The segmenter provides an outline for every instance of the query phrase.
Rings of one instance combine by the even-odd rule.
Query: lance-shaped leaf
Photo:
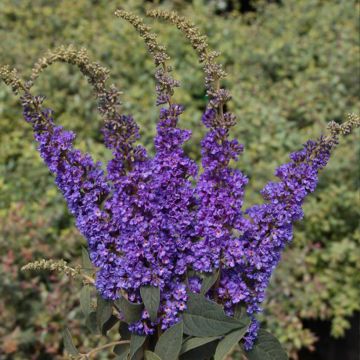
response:
[[[161,359],[172,360],[177,360],[181,350],[183,335],[183,322],[181,321],[166,330],[160,337],[157,343],[155,348],[155,352]]]
[[[99,332],[99,328],[98,328],[96,312],[94,311],[87,316],[86,321],[85,323],[88,328],[92,334],[98,334]]]
[[[157,317],[158,310],[160,303],[160,288],[151,286],[143,286],[140,288],[140,292],[145,308],[148,312],[152,321],[156,321]]]
[[[109,319],[103,324],[101,331],[102,335],[106,336],[108,331],[112,329],[117,323],[120,320],[116,317],[117,316],[111,315]]]
[[[91,307],[91,289],[89,285],[86,285],[82,287],[80,294],[80,306],[83,313],[86,317],[90,314],[92,310]]]
[[[231,354],[235,347],[244,336],[247,330],[247,327],[242,328],[242,329],[234,331],[226,335],[219,343],[216,349],[214,360],[222,360],[226,358],[227,356]]]
[[[130,350],[130,345],[128,344],[119,344],[114,347],[113,352],[117,355],[116,360],[127,360]]]
[[[87,250],[85,247],[82,247],[82,267],[85,272],[93,272],[94,270],[94,268],[91,262],[88,251]]]
[[[115,301],[115,305],[119,308],[124,316],[126,322],[129,323],[135,322],[141,319],[143,308],[144,310],[144,305],[142,302],[141,304],[137,303],[133,303],[123,297],[121,297],[121,298]]]
[[[226,316],[222,307],[216,303],[208,300],[203,296],[199,294],[189,294],[189,298],[187,304],[187,310],[183,313],[184,329],[184,333],[193,336],[202,337],[217,336],[224,335],[234,330],[245,328],[248,326],[249,320],[239,320]]]
[[[181,355],[180,356],[180,360],[197,360],[210,359],[214,355],[217,344],[217,341],[213,341],[204,345],[191,350]]]
[[[102,330],[103,326],[110,318],[112,314],[112,302],[104,299],[100,296],[98,296],[97,299],[96,317],[98,326],[99,329]]]
[[[131,332],[129,331],[128,324],[124,322],[120,322],[119,327],[119,333],[122,340],[129,340],[131,337]]]
[[[219,270],[215,270],[213,273],[206,273],[202,274],[202,278],[203,278],[202,282],[201,289],[200,293],[204,295],[205,294],[206,294],[215,283],[217,280],[219,276]]]
[[[131,360],[136,353],[142,346],[144,343],[146,339],[146,336],[141,336],[136,334],[132,334],[131,336],[130,343],[130,350],[129,359]]]
[[[164,360],[162,359],[157,355],[153,352],[147,350],[146,352],[145,350],[145,360]]]
[[[252,350],[246,353],[246,357],[250,360],[288,360],[288,356],[282,347],[280,343],[273,335],[266,331],[261,329],[259,332],[258,337],[256,341]]]
[[[246,307],[239,304],[236,304],[234,314],[234,318],[241,320],[247,317],[247,312]]]
[[[79,355],[79,351],[76,348],[72,340],[72,337],[70,332],[68,328],[66,326],[63,331],[63,337],[64,347],[65,349],[70,355],[75,356]]]
[[[194,337],[189,339],[184,342],[181,348],[180,354],[182,354],[204,345],[220,339],[220,336],[215,336],[217,337]]]

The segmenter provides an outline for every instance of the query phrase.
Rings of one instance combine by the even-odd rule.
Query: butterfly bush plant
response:
[[[81,354],[74,345],[68,328],[64,330],[64,346],[70,357],[77,359],[88,359],[100,352],[111,352],[108,358],[125,359],[171,360],[182,359],[225,359],[239,345],[244,358],[262,360],[288,359],[278,340],[261,327],[257,319],[272,274],[286,245],[291,242],[294,222],[303,219],[302,205],[306,196],[315,190],[320,170],[325,167],[341,135],[346,135],[359,125],[359,117],[351,116],[344,124],[330,122],[327,133],[304,144],[303,148],[291,154],[287,163],[278,167],[275,172],[278,181],[268,183],[262,191],[264,203],[243,210],[244,193],[248,177],[231,165],[242,155],[243,147],[237,140],[231,138],[231,128],[236,122],[235,115],[225,109],[231,97],[229,91],[221,86],[221,81],[226,75],[222,66],[216,62],[218,53],[209,49],[206,39],[195,26],[176,14],[157,10],[149,12],[149,16],[169,21],[181,30],[196,51],[203,66],[208,103],[201,119],[207,131],[201,142],[201,165],[189,158],[182,147],[191,138],[191,132],[180,127],[184,107],[172,99],[179,82],[173,79],[166,50],[142,19],[126,11],[118,10],[115,15],[131,23],[143,39],[155,63],[157,104],[160,108],[156,135],[154,139],[155,155],[150,157],[139,141],[139,129],[132,116],[121,112],[120,91],[113,85],[107,85],[108,69],[90,60],[85,50],[61,47],[49,53],[35,64],[30,79],[24,82],[15,71],[6,66],[1,69],[1,79],[21,96],[24,118],[32,127],[40,155],[55,177],[55,181],[76,220],[76,226],[87,241],[87,250],[83,249],[83,266],[71,267],[64,261],[40,260],[26,265],[24,270],[39,269],[58,270],[82,279],[80,305],[91,333],[107,336],[108,331],[116,326],[119,338]],[[45,98],[32,92],[33,85],[44,69],[57,62],[64,62],[76,66],[92,85],[103,121],[102,133],[105,145],[113,153],[104,171],[102,164],[94,162],[90,155],[74,148],[75,134],[57,125],[53,111],[44,105]]]

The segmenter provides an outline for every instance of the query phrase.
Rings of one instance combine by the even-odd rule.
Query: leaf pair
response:
[[[224,309],[218,303],[207,300],[203,295],[190,293],[187,305],[187,310],[183,313],[184,325],[184,333],[191,336],[202,337],[222,336],[232,331],[247,328],[249,324],[249,319],[238,320],[234,318],[229,317],[224,313]]]
[[[190,336],[184,343],[181,350],[181,354],[190,353],[184,357],[187,359],[199,359],[208,356],[208,350],[213,346],[210,355],[214,355],[214,360],[220,360],[226,357],[240,341],[247,331],[250,320],[247,316],[242,316],[239,320],[226,315],[222,306],[205,298],[204,295],[212,285],[216,279],[216,275],[203,284],[203,294],[196,294],[190,293],[187,305],[187,310],[183,313],[184,329],[184,333]]]
[[[140,288],[141,296],[143,300],[143,303],[135,303],[131,302],[124,297],[122,297],[115,301],[115,306],[118,307],[124,316],[126,322],[130,324],[137,321],[141,319],[144,308],[148,311],[151,321],[155,322],[157,318],[158,309],[160,304],[160,289],[155,287],[144,286]]]
[[[144,304],[142,303],[135,303],[131,302],[124,297],[120,298],[114,302],[115,306],[119,308],[123,315],[127,323],[132,323],[137,321],[141,319],[143,308],[144,310]]]
[[[101,296],[97,295],[97,303],[95,312],[92,306],[91,295],[91,287],[85,284],[81,290],[80,297],[80,306],[82,311],[85,316],[86,320],[85,319],[86,325],[93,334],[98,334],[99,332],[104,335],[120,320],[112,314],[113,302],[111,301],[104,300]]]
[[[188,353],[184,359],[195,359],[199,360],[202,355],[205,357],[207,353],[214,354],[213,360],[220,360],[224,359],[233,352],[234,348],[238,344],[245,334],[247,330],[247,327],[241,329],[233,331],[221,338],[220,336],[214,337],[207,337],[201,338],[197,337],[186,340],[183,345],[181,350],[181,354],[185,354]],[[203,347],[207,346],[212,345],[212,348],[209,352],[209,349],[204,349]],[[195,352],[191,353],[192,350],[198,350]],[[216,341],[220,339],[220,341]]]
[[[165,331],[160,337],[155,347],[154,352],[150,351],[146,351],[142,354],[142,347],[146,340],[146,336],[141,336],[134,334],[131,335],[130,344],[115,345],[114,352],[117,356],[116,360],[123,360],[127,359],[132,360],[137,360],[138,356],[141,359],[143,355],[146,360],[177,360],[181,350],[183,335],[183,323],[179,322]]]

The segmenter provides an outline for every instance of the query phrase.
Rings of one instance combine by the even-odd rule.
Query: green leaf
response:
[[[111,315],[109,319],[103,324],[101,331],[101,332],[105,337],[107,334],[107,332],[113,328],[119,320],[116,316],[112,315]]]
[[[170,360],[177,360],[180,353],[182,343],[183,335],[183,323],[184,322],[180,321],[165,331],[160,337],[155,347],[155,353],[163,359]]]
[[[76,348],[72,340],[72,337],[70,332],[68,328],[66,326],[63,330],[63,340],[65,349],[69,354],[74,356],[79,355],[79,351]]]
[[[201,289],[200,293],[204,295],[206,294],[215,283],[217,280],[219,276],[219,270],[216,270],[212,273],[206,273],[202,274],[203,279],[202,282]]]
[[[91,307],[91,289],[89,285],[86,285],[82,287],[80,294],[80,306],[83,313],[86,317],[90,314],[92,310]]]
[[[146,310],[149,312],[150,318],[152,321],[156,321],[157,317],[158,310],[160,303],[160,288],[151,286],[142,286],[140,289],[140,293]]]
[[[258,337],[252,350],[246,353],[248,360],[288,360],[288,356],[282,347],[280,343],[273,335],[266,331],[261,329],[259,332]]]
[[[130,350],[130,345],[128,344],[119,344],[114,347],[113,352],[117,355],[116,360],[127,360]]]
[[[153,352],[147,350],[146,352],[145,350],[145,360],[163,360],[160,357]]]
[[[95,269],[94,268],[91,262],[88,251],[85,247],[82,247],[82,268],[87,272],[91,272]]]
[[[244,336],[247,330],[247,327],[242,328],[244,329],[237,330],[230,333],[223,338],[219,343],[216,349],[214,360],[221,360],[225,359],[227,355],[231,354],[235,347]]]
[[[121,298],[115,301],[116,306],[120,309],[124,316],[126,322],[129,323],[135,322],[141,319],[143,308],[144,310],[144,304],[134,303],[133,303],[123,297],[121,297]]]
[[[240,304],[236,304],[234,314],[234,318],[240,320],[241,320],[247,317],[247,313],[246,308],[245,306],[241,306]]]
[[[97,319],[96,312],[94,311],[87,316],[85,324],[88,328],[92,334],[98,334],[99,332],[97,321]]]
[[[217,336],[215,337],[200,337],[202,338],[197,337],[191,338],[185,341],[182,346],[180,354],[182,354],[194,349],[198,347],[200,347],[204,345],[219,339],[221,337]]]
[[[129,340],[131,337],[131,333],[128,328],[128,324],[124,322],[120,322],[119,329],[119,333],[121,337],[122,340]]]
[[[199,294],[189,294],[189,297],[186,310],[183,315],[184,327],[184,333],[192,336],[201,337],[218,336],[227,334],[231,331],[247,327],[249,323],[249,319],[244,320],[242,321],[226,316],[222,307],[214,302],[208,300],[203,296]]]
[[[180,360],[198,360],[211,359],[214,354],[216,349],[217,343],[217,341],[213,341],[202,346],[196,348],[181,355],[180,356]]]
[[[146,336],[141,336],[136,334],[132,334],[131,336],[130,345],[130,357],[129,355],[130,360],[131,360],[137,351],[141,348],[144,343],[146,339]]]
[[[99,295],[97,298],[96,318],[97,320],[98,327],[100,330],[102,329],[104,324],[109,320],[112,314],[112,302],[104,299]]]

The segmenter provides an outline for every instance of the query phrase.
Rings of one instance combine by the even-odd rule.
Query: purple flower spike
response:
[[[353,119],[342,127],[332,124],[330,137],[307,142],[301,150],[290,155],[290,162],[277,168],[275,174],[279,178],[279,182],[269,182],[262,191],[265,203],[242,210],[244,193],[248,180],[244,174],[230,166],[232,161],[237,161],[244,148],[235,140],[229,140],[229,128],[215,121],[219,113],[212,109],[205,110],[202,120],[209,129],[201,143],[203,173],[198,176],[198,166],[184,153],[183,144],[191,138],[191,132],[177,127],[183,107],[174,103],[160,110],[160,119],[154,141],[156,154],[150,158],[143,147],[134,143],[139,137],[138,129],[131,116],[114,114],[114,121],[108,121],[103,133],[106,146],[113,150],[113,159],[107,164],[107,175],[102,169],[100,163],[94,163],[89,154],[83,154],[73,147],[75,134],[55,125],[52,111],[42,108],[43,98],[28,95],[23,98],[24,119],[32,125],[40,154],[55,177],[55,182],[62,192],[79,230],[87,240],[91,260],[97,269],[95,286],[103,298],[114,300],[122,296],[135,303],[142,303],[140,288],[145,285],[160,288],[160,303],[157,320],[151,320],[148,311],[143,310],[140,320],[129,325],[133,333],[153,335],[157,328],[165,330],[179,321],[187,307],[188,291],[199,293],[201,289],[200,273],[220,272],[214,286],[208,290],[206,296],[222,305],[227,315],[233,316],[237,307],[245,308],[251,322],[243,342],[246,351],[251,349],[257,336],[259,325],[256,316],[260,311],[271,276],[279,261],[284,248],[292,240],[294,222],[303,218],[302,205],[306,196],[314,191],[318,182],[318,173],[327,163],[341,131],[347,134],[355,123]]]

